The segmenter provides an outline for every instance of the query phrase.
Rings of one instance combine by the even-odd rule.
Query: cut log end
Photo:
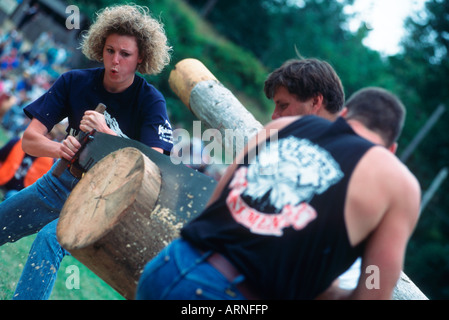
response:
[[[62,209],[57,228],[58,242],[78,260],[86,266],[127,299],[133,299],[139,277],[146,263],[152,258],[169,242],[178,235],[174,232],[168,232],[167,226],[174,228],[174,221],[165,219],[168,214],[162,215],[160,208],[156,206],[161,186],[161,177],[159,168],[149,159],[136,148],[125,148],[112,153],[101,160],[87,172],[74,189]]]
[[[65,204],[61,213],[58,225],[58,238],[62,246],[69,250],[82,248],[93,243],[114,227],[120,217],[127,208],[142,206],[139,202],[138,196],[143,196],[144,206],[150,209],[154,207],[160,188],[161,180],[158,167],[139,151],[133,148],[126,148],[117,151],[106,157],[88,172],[74,189]]]
[[[169,81],[169,85],[174,92],[188,108],[192,111],[190,108],[190,94],[192,90],[199,82],[212,80],[218,82],[215,76],[205,67],[203,63],[198,60],[194,59],[184,59],[177,64],[170,74]]]

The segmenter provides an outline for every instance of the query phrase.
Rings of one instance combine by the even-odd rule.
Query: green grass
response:
[[[124,298],[81,263],[71,256],[67,256],[63,260],[60,268],[58,272],[57,279],[50,300],[121,300]],[[0,247],[0,300],[9,300],[11,299],[27,258],[29,250],[34,239],[35,235],[21,239],[18,242],[6,244]],[[66,282],[70,283],[71,272],[69,266],[76,265],[79,269],[80,289],[71,289],[66,286]]]

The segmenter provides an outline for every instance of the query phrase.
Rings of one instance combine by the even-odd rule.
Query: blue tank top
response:
[[[213,250],[224,255],[242,272],[259,295],[265,299],[312,299],[321,293],[360,256],[364,243],[354,247],[350,245],[344,218],[344,206],[349,179],[359,160],[373,144],[357,135],[342,117],[333,123],[315,116],[305,116],[279,131],[277,139],[261,145],[252,159],[247,157],[244,164],[239,166],[218,200],[182,229],[181,236],[202,250]]]

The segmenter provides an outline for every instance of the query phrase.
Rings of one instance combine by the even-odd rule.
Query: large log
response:
[[[242,135],[251,136],[263,127],[253,116],[216,78],[200,61],[193,59],[186,59],[179,62],[171,73],[169,80],[170,86],[173,91],[197,118],[211,128],[219,129],[224,135],[224,129],[230,128],[241,132]],[[393,294],[393,299],[398,300],[419,300],[427,298],[415,284],[414,284],[403,271]],[[232,149],[233,154],[235,159],[236,152],[244,149],[240,144],[237,149]],[[230,150],[229,141],[223,141],[226,150]]]
[[[411,280],[404,272],[401,272],[400,278],[393,292],[393,300],[428,300],[428,298]]]
[[[171,88],[188,108],[195,115],[209,128],[218,129],[220,134],[214,138],[223,145],[226,152],[230,154],[233,160],[237,154],[242,151],[245,145],[263,126],[239,101],[228,89],[224,87],[202,63],[195,59],[186,59],[179,62],[172,71],[169,78],[169,83]]]
[[[161,184],[160,172],[157,166],[136,148],[124,148],[105,157],[89,170],[76,186],[62,209],[57,228],[57,235],[59,243],[81,262],[127,299],[133,299],[139,278],[145,264],[172,240],[179,236],[179,227],[176,223],[172,213],[166,212],[155,205],[158,198]]]

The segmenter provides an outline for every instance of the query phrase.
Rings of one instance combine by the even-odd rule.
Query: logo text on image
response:
[[[66,7],[66,9],[65,13],[69,14],[69,15],[66,20],[65,24],[67,29],[70,30],[76,29],[79,30],[80,28],[80,12],[79,8],[75,5],[70,5]]]
[[[225,129],[224,135],[217,129],[207,129],[202,132],[201,127],[201,121],[194,121],[193,126],[193,138],[186,129],[177,129],[173,130],[173,135],[174,145],[170,157],[173,164],[197,165],[204,164],[208,165],[213,164],[224,164],[228,165],[234,162],[233,156],[241,153],[244,147],[250,140],[255,139],[255,142],[258,146],[258,151],[266,148],[273,153],[273,159],[276,159],[277,148],[272,147],[274,141],[277,141],[277,130],[271,129],[268,133],[263,130],[256,135],[250,137],[246,131],[237,129]],[[256,148],[248,150],[248,160],[250,164],[255,158]],[[243,159],[239,159],[237,164],[243,164]],[[269,133],[271,143],[266,142]]]

